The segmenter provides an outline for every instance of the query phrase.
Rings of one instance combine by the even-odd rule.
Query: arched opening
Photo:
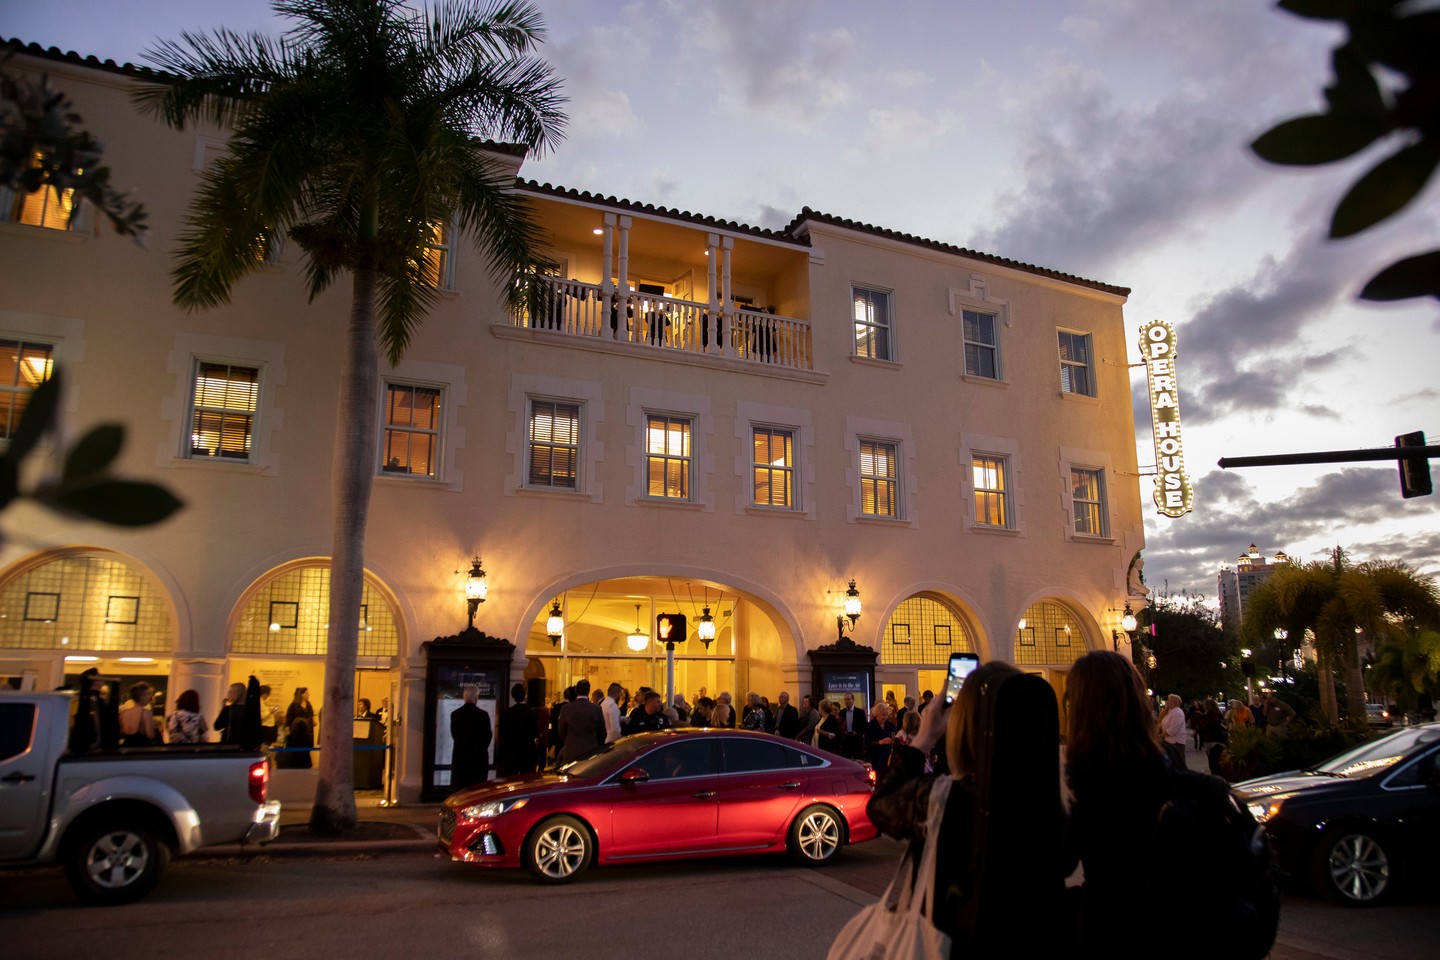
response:
[[[10,688],[48,689],[61,684],[78,685],[78,675],[90,667],[114,681],[120,694],[139,681],[149,682],[158,693],[154,700],[158,715],[163,716],[173,653],[176,645],[175,620],[171,599],[149,571],[129,557],[101,549],[75,548],[35,554],[12,567],[0,580],[0,682]]]
[[[729,586],[691,579],[639,576],[592,581],[563,591],[543,605],[524,639],[527,680],[544,679],[547,703],[560,699],[565,689],[585,677],[595,691],[617,682],[633,695],[642,686],[683,695],[688,702],[728,690],[738,701],[746,690],[778,692],[795,666],[792,641],[771,609],[761,600]],[[686,640],[669,651],[656,634],[656,618],[662,614],[681,614],[687,618]],[[564,626],[557,640],[550,637],[546,624],[557,605]],[[700,638],[699,626],[708,609],[714,625],[714,639],[708,643]]]
[[[1042,600],[1030,605],[1017,626],[1014,651],[1014,663],[1023,669],[1044,676],[1054,689],[1059,702],[1062,730],[1065,722],[1065,691],[1069,665],[1088,651],[1085,629],[1080,619],[1063,603],[1052,600]]]
[[[980,653],[980,644],[975,630],[959,608],[938,593],[922,592],[909,597],[898,604],[883,627],[877,678],[880,696],[902,706],[907,695],[919,699],[926,689],[938,694],[943,690],[950,654],[960,652]]]

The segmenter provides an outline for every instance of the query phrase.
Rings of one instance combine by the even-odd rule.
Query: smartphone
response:
[[[966,676],[978,666],[978,655],[973,653],[952,653],[949,659],[947,682],[944,693],[944,701],[947,706],[953,704],[960,691]]]

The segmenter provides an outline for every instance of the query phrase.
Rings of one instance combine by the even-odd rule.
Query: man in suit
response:
[[[575,698],[562,708],[558,720],[557,731],[563,742],[559,762],[562,764],[585,757],[597,751],[605,740],[605,720],[600,706],[589,700],[590,686],[588,679],[582,679],[575,684]]]
[[[864,733],[867,721],[866,711],[862,708],[855,706],[853,693],[844,693],[843,704],[839,717],[841,725],[840,751],[843,756],[853,759],[864,759]]]
[[[775,720],[775,732],[781,737],[787,739],[794,739],[802,726],[798,711],[790,703],[788,691],[781,691],[778,696],[778,704]]]
[[[453,743],[451,766],[451,789],[456,790],[484,782],[489,776],[489,749],[492,738],[492,729],[489,714],[478,706],[478,686],[467,685],[462,688],[463,703],[450,714],[450,730]]]
[[[537,769],[537,754],[536,745],[538,737],[537,719],[535,713],[526,702],[526,691],[523,683],[515,683],[510,691],[514,703],[499,715],[497,726],[496,766],[498,775],[504,777],[533,772]]]

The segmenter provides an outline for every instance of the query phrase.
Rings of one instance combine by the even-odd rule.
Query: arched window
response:
[[[168,600],[144,569],[118,554],[99,551],[41,555],[14,570],[0,588],[0,649],[26,649],[130,653],[170,652],[173,648],[172,619]]]
[[[242,600],[241,611],[233,632],[230,652],[236,654],[324,655],[327,650],[329,589],[329,567],[323,560],[299,562],[272,572],[258,582]],[[392,657],[400,655],[400,640],[396,616],[381,585],[367,573],[362,588],[360,617],[357,626],[359,640],[357,654],[362,657]]]
[[[899,604],[884,627],[880,662],[888,664],[944,665],[952,652],[976,652],[977,648],[965,625],[948,606],[929,596],[917,595],[908,598]]]
[[[1085,636],[1078,620],[1063,605],[1050,601],[1041,601],[1030,606],[1017,630],[1014,651],[1014,663],[1018,665],[1034,665],[1072,663],[1087,651]]]

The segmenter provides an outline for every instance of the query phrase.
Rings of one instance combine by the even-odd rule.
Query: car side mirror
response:
[[[619,782],[623,785],[631,785],[646,782],[650,779],[647,771],[641,768],[632,768],[623,772],[619,778]]]

